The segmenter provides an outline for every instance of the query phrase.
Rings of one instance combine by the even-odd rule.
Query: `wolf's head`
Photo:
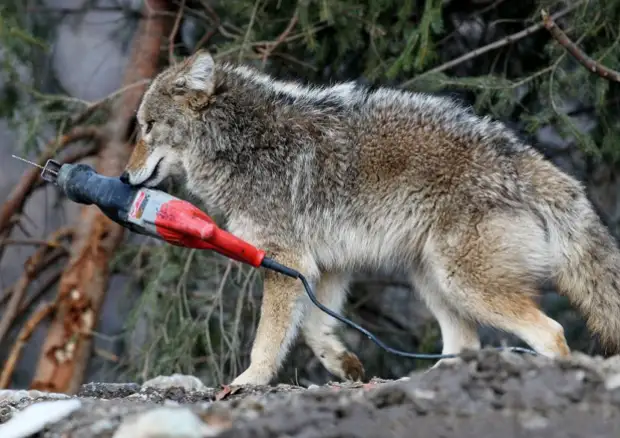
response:
[[[208,106],[212,99],[215,85],[215,67],[213,58],[206,51],[199,51],[182,63],[170,67],[159,74],[147,89],[137,112],[137,120],[141,133],[129,161],[121,177],[123,181],[133,185],[156,186],[168,176],[177,175],[183,173],[183,163],[192,139],[192,123],[196,122],[201,110]]]

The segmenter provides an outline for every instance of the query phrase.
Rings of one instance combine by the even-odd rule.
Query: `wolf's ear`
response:
[[[214,81],[215,65],[212,56],[206,50],[199,50],[185,61],[182,71],[173,84],[174,94],[184,94],[188,91],[203,92],[211,95],[214,88]]]

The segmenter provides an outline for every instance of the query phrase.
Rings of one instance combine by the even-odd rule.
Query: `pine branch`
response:
[[[590,71],[605,79],[620,83],[620,72],[614,70],[604,66],[590,57],[582,50],[558,27],[554,20],[545,10],[541,10],[541,14],[544,26],[558,43],[568,51],[576,60]]]
[[[409,87],[422,77],[435,73],[439,73],[454,67],[462,63],[480,56],[492,50],[506,46],[529,36],[545,27],[544,23],[536,23],[523,30],[507,36],[499,40],[482,47],[476,49],[457,58],[440,65],[417,76],[404,82],[401,86],[405,88]],[[553,15],[554,20],[560,18],[568,14],[576,9],[582,4],[584,0],[574,1],[572,5]]]

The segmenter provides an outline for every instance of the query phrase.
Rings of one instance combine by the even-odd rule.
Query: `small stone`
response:
[[[310,390],[316,390],[320,388],[319,386],[315,384],[310,384],[312,385],[309,385],[307,389]]]
[[[528,413],[530,412],[519,415],[521,423],[524,429],[529,430],[539,430],[547,428],[549,425],[549,420],[545,417],[536,413]]]
[[[152,388],[162,390],[166,390],[172,388],[182,388],[186,391],[203,391],[207,389],[205,385],[195,376],[179,374],[173,374],[169,376],[158,376],[145,382],[142,386],[142,391],[148,388]]]
[[[179,408],[161,407],[146,412],[139,415],[127,418],[120,426],[112,437],[115,438],[201,438],[215,436],[223,429],[220,427],[210,426],[206,424],[196,415],[190,410],[186,408]]]
[[[413,390],[413,394],[415,398],[427,400],[431,400],[435,399],[436,395],[436,392],[431,390],[424,390],[416,388]]]
[[[615,374],[608,377],[605,381],[605,386],[607,390],[613,390],[619,387],[620,387],[620,374]]]

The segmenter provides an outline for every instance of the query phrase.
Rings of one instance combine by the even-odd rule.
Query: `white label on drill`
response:
[[[128,221],[133,223],[151,233],[154,235],[158,235],[155,223],[161,205],[175,198],[167,193],[148,189],[140,189],[140,190],[135,197],[128,215]]]
[[[143,211],[142,207],[146,198],[146,193],[141,189],[136,196],[132,205],[129,215],[130,219],[140,219],[142,215]]]

